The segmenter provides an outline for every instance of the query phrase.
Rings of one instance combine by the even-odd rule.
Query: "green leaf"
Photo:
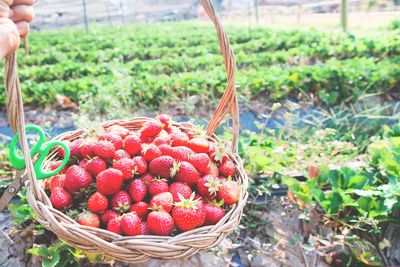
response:
[[[60,260],[60,254],[57,252],[55,252],[50,255],[44,258],[42,264],[43,267],[56,267],[58,264]]]

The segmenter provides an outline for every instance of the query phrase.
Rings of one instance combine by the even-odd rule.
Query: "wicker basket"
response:
[[[216,246],[239,225],[241,217],[247,198],[248,178],[244,170],[240,157],[235,153],[239,131],[238,106],[234,84],[235,68],[235,59],[226,34],[222,27],[216,14],[211,0],[199,0],[217,29],[219,43],[224,60],[227,73],[227,88],[220,102],[207,127],[208,140],[215,143],[222,143],[213,133],[227,114],[231,113],[233,124],[233,133],[232,152],[228,152],[228,156],[234,163],[236,167],[235,179],[242,185],[240,199],[216,225],[205,226],[173,236],[123,236],[101,229],[80,225],[63,213],[53,208],[44,190],[42,182],[37,180],[33,169],[33,164],[29,155],[29,149],[26,138],[23,106],[19,81],[17,73],[16,58],[15,54],[10,55],[6,60],[5,85],[7,93],[7,112],[12,129],[19,132],[20,142],[26,163],[26,169],[28,176],[27,189],[27,197],[30,205],[36,213],[36,220],[47,229],[55,233],[58,237],[76,248],[89,252],[98,253],[116,260],[132,263],[142,262],[149,258],[162,259],[176,259],[189,257],[201,250],[206,250]],[[138,130],[150,118],[135,118],[127,120],[118,120],[105,123],[102,127],[107,128],[113,125],[120,125],[132,130]],[[81,129],[63,134],[55,138],[59,140],[73,140],[85,137],[88,133],[88,129]],[[175,126],[186,132],[194,131],[194,125],[187,123],[176,123]],[[48,164],[59,156],[55,152],[49,156],[44,164]]]

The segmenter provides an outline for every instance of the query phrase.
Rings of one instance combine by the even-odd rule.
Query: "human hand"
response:
[[[0,59],[8,55],[14,51],[18,48],[20,42],[20,38],[24,38],[28,35],[29,29],[29,22],[31,22],[34,16],[34,11],[32,6],[37,0],[0,0]]]

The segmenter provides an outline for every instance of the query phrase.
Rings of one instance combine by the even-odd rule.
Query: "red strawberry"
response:
[[[143,144],[142,147],[141,155],[146,161],[150,161],[162,155],[162,153],[161,151],[156,145],[152,144]]]
[[[149,172],[144,173],[142,176],[138,177],[148,186],[151,183],[154,178],[154,176]]]
[[[107,225],[107,230],[114,233],[122,235],[121,224],[121,220],[122,218],[117,216],[116,218],[110,219],[110,220]]]
[[[228,159],[227,154],[227,149],[224,145],[218,144],[214,144],[212,145],[211,145],[209,153],[211,160],[215,161],[213,162],[221,163],[227,160]]]
[[[145,144],[151,144],[155,139],[155,137],[146,136],[142,135],[140,135],[140,139],[142,143],[142,145]]]
[[[175,162],[173,167],[171,171],[171,176],[175,178],[177,182],[178,181],[181,182],[186,183],[190,186],[193,186],[197,184],[200,178],[200,174],[199,173],[193,165],[188,162]]]
[[[84,212],[79,215],[77,222],[82,225],[87,226],[98,228],[100,227],[100,219],[98,215],[90,212]]]
[[[127,151],[126,151],[122,149],[120,149],[116,151],[113,158],[114,161],[117,161],[123,158],[129,158],[130,160],[131,156]]]
[[[189,162],[201,173],[205,173],[208,171],[210,163],[211,163],[209,156],[205,153],[195,153],[197,154],[192,154],[188,161]]]
[[[60,187],[57,187],[53,189],[51,193],[50,200],[54,208],[55,208],[59,210],[63,210],[67,208],[72,203],[72,199],[70,195],[67,191]]]
[[[171,117],[167,114],[161,114],[157,116],[157,119],[163,124],[163,128],[168,128],[170,125],[172,121]]]
[[[140,235],[149,235],[150,232],[149,229],[147,222],[143,222],[142,220],[140,230]]]
[[[149,230],[151,234],[162,236],[169,236],[172,231],[174,227],[174,221],[170,214],[162,210],[158,211],[152,211],[148,216],[147,221]]]
[[[98,140],[102,140],[109,141],[114,145],[115,150],[123,149],[122,148],[123,144],[123,140],[121,136],[116,134],[110,133],[105,133],[107,134],[100,135],[98,138]]]
[[[153,196],[150,202],[150,207],[154,210],[163,210],[169,213],[171,211],[173,204],[173,197],[171,193],[167,192],[163,192],[155,196]]]
[[[141,233],[141,219],[134,213],[127,213],[122,216],[121,223],[121,230],[124,234],[129,236],[138,235]]]
[[[123,179],[126,180],[133,178],[135,171],[135,161],[130,158],[123,158],[119,160],[114,162],[113,164],[113,168],[114,168],[121,171],[123,175]]]
[[[204,203],[203,208],[206,214],[206,218],[204,224],[205,225],[213,225],[217,223],[223,218],[225,214],[224,209],[218,206],[215,206],[211,204],[205,204]]]
[[[175,159],[181,161],[188,161],[190,157],[193,153],[193,152],[190,148],[183,146],[172,147],[172,155],[169,156],[171,156]]]
[[[117,212],[113,210],[106,210],[100,217],[102,223],[106,225],[110,222],[109,221],[118,217],[118,212]]]
[[[86,158],[84,159],[83,159],[79,162],[78,166],[84,169],[86,169],[86,166],[89,160]]]
[[[109,133],[120,135],[119,136],[123,139],[129,134],[129,130],[121,126],[117,125],[114,125],[110,127],[105,130]]]
[[[159,134],[162,129],[162,123],[161,125],[160,121],[154,120],[148,120],[143,126],[140,131],[142,136],[149,137],[153,137]]]
[[[154,179],[149,185],[149,187],[148,187],[150,195],[153,196],[163,192],[167,192],[169,188],[169,186],[167,182],[167,180],[163,179]]]
[[[85,189],[89,187],[93,181],[93,179],[91,175],[84,169],[76,165],[71,165],[73,166],[69,167],[66,173],[65,184],[65,189],[71,194]]]
[[[169,144],[171,140],[169,135],[164,131],[162,131],[159,136],[154,139],[153,143],[158,146],[165,144]],[[166,134],[161,134],[164,132]]]
[[[203,208],[203,203],[194,200],[194,192],[189,199],[184,199],[176,204],[172,211],[172,217],[178,229],[183,232],[191,230],[197,227],[202,226],[206,218],[206,214]]]
[[[200,179],[197,186],[198,191],[204,198],[208,200],[212,200],[216,198],[219,188],[222,184],[220,179],[217,177],[210,175],[200,178]]]
[[[129,186],[129,193],[131,197],[134,202],[139,202],[143,200],[146,197],[147,193],[147,187],[145,183],[141,180],[140,179],[136,179],[131,182]]]
[[[137,157],[133,157],[132,159],[134,162],[135,174],[141,175],[145,173],[146,172],[148,167],[147,164],[146,160],[141,156],[135,156]]]
[[[113,158],[116,149],[112,142],[108,141],[98,141],[94,143],[93,147],[93,151],[95,155],[105,159],[109,158]]]
[[[240,197],[240,187],[238,183],[234,181],[228,180],[227,179],[220,187],[218,193],[218,199],[219,201],[223,200],[225,204],[230,205],[237,203]]]
[[[64,188],[65,184],[65,180],[66,176],[65,174],[54,175],[50,180],[49,187],[50,191],[52,191],[57,187],[59,187]]]
[[[128,211],[131,207],[131,199],[129,195],[126,191],[120,190],[113,194],[111,198],[111,208],[119,212],[124,212]]]
[[[80,146],[80,150],[82,157],[86,158],[90,158],[95,156],[93,149],[94,147],[94,142],[92,141],[86,140],[82,142]]]
[[[174,163],[174,159],[170,156],[161,156],[151,161],[149,165],[149,169],[152,174],[156,176],[160,176],[161,177],[166,178],[171,176],[171,168],[173,167]]]
[[[162,155],[164,155],[171,156],[173,153],[172,147],[168,144],[163,144],[159,145],[159,148],[162,153]]]
[[[171,144],[173,146],[185,146],[189,140],[188,136],[184,133],[179,130],[178,131],[174,131],[170,134]]]
[[[194,198],[194,200],[197,200],[204,204],[208,203],[207,202],[205,199],[205,198],[198,194],[196,194]]]
[[[235,172],[235,167],[234,163],[230,160],[226,160],[226,161],[222,163],[219,167],[219,173],[223,176],[227,177],[232,176],[234,176]]]
[[[93,159],[88,160],[86,165],[85,168],[89,173],[95,177],[101,172],[105,170],[106,170],[107,166],[106,162],[101,158],[97,157],[91,158]]]
[[[99,213],[103,212],[107,209],[108,205],[108,201],[107,197],[102,194],[98,192],[95,192],[88,200],[88,209],[91,211],[95,213]]]
[[[311,178],[317,178],[319,175],[319,170],[317,166],[313,165],[309,168],[308,177]]]
[[[132,134],[127,136],[124,141],[124,148],[129,154],[134,155],[140,152],[142,148],[142,142],[137,135]]]
[[[204,175],[210,175],[218,177],[219,175],[219,170],[216,164],[212,162],[211,162],[208,167],[206,171],[205,173],[204,171]]]
[[[130,212],[134,212],[143,220],[145,220],[146,219],[149,212],[149,209],[150,207],[148,203],[141,201],[142,202],[138,202],[134,204],[133,204],[130,210]]]
[[[199,153],[208,153],[209,151],[209,143],[206,139],[198,137],[196,137],[194,138],[189,140],[186,145],[191,149],[196,152]]]
[[[56,170],[62,163],[61,159],[60,161],[58,161],[52,162],[49,168],[51,169],[49,170]],[[57,174],[65,174],[68,168],[68,166],[65,166],[65,167],[61,169],[61,171]]]
[[[107,196],[111,195],[118,191],[121,187],[122,186],[123,176],[121,171],[111,168],[108,169],[98,174],[96,181],[97,190],[101,193]]]
[[[80,146],[82,143],[83,142],[82,139],[79,139],[68,143],[68,145],[70,152],[70,157],[73,158],[81,159],[82,157],[82,155],[80,151]],[[61,154],[63,158],[65,154],[64,153],[63,149],[60,147],[58,150],[60,154]]]
[[[185,198],[190,198],[192,191],[190,187],[186,184],[179,182],[175,182],[170,185],[169,192],[172,194],[174,203],[175,202],[179,202],[180,200],[179,194]]]

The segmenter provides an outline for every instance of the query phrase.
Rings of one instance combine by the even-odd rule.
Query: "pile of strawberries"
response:
[[[163,114],[154,119],[147,121],[139,131],[131,131],[121,126],[115,125],[106,129],[100,134],[95,134],[84,139],[75,140],[69,143],[71,158],[67,166],[57,175],[45,180],[45,189],[48,190],[53,207],[63,211],[82,225],[106,229],[115,233],[128,236],[149,234],[166,236],[186,231],[206,225],[216,224],[223,218],[227,209],[238,201],[240,196],[240,185],[234,180],[235,166],[225,153],[225,147],[209,141],[202,134],[185,132],[173,125],[170,116]],[[60,166],[61,160],[51,164],[51,170]],[[59,152],[63,157],[64,152],[60,147]]]

